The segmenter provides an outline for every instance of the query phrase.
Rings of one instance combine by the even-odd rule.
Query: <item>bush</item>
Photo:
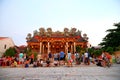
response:
[[[16,51],[15,48],[11,47],[5,51],[4,56],[8,56],[13,57],[16,55]]]
[[[93,54],[96,56],[100,56],[102,52],[102,50],[100,49],[96,50],[95,49]]]

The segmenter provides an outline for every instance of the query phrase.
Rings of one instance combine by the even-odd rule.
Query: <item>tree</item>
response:
[[[102,41],[104,41],[99,44],[99,45],[103,46],[103,48],[107,49],[107,47],[112,47],[115,52],[116,50],[116,48],[120,46],[120,21],[119,23],[115,23],[113,26],[117,27],[114,29],[107,29],[109,30],[105,31],[109,33],[104,37]]]
[[[94,48],[88,48],[88,52],[92,55],[94,51]]]
[[[80,46],[76,46],[76,50],[79,54],[81,50],[81,47]]]
[[[10,56],[11,57],[16,55],[16,51],[14,47],[10,47],[9,50],[8,48],[4,54],[6,56]]]
[[[97,48],[91,47],[93,48],[88,48],[88,51],[92,57],[93,55],[96,56],[96,57],[101,55],[102,53],[102,48]]]
[[[113,47],[108,47],[106,50],[106,52],[110,52],[108,53],[113,54]]]
[[[101,49],[97,49],[96,51],[95,49],[93,54],[96,56],[100,56],[102,52],[102,50]]]
[[[120,46],[116,47],[116,50],[119,51],[120,50]]]

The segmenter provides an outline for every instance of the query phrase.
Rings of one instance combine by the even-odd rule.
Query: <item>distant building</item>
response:
[[[0,58],[6,50],[11,47],[14,47],[15,45],[12,39],[8,37],[0,37]]]
[[[95,49],[101,49],[103,47],[101,46],[91,46]]]
[[[26,45],[20,45],[22,46],[18,46],[18,50],[20,51],[17,52],[24,52],[27,47]]]
[[[82,48],[87,48],[88,39],[87,34],[83,34],[83,36],[81,36],[81,31],[80,31],[75,28],[71,28],[71,30],[67,29],[69,28],[64,28],[63,32],[58,31],[54,32],[53,32],[51,28],[47,28],[46,31],[44,28],[40,28],[39,31],[35,30],[33,36],[29,33],[26,38],[27,40],[27,47],[33,50],[34,51],[45,54],[50,52],[53,53],[57,53],[61,51],[64,51],[66,53],[69,51],[73,53],[76,51],[76,47],[79,46]]]

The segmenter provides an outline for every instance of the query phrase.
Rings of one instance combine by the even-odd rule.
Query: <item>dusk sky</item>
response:
[[[51,27],[53,31],[58,31],[56,30],[63,31],[65,27],[66,27],[70,29],[74,27],[82,31],[82,34],[86,33],[87,34],[89,38],[89,42],[92,46],[96,46],[100,43],[107,33],[105,32],[107,29],[116,28],[112,25],[115,23],[116,23],[120,22],[120,0],[0,0],[0,37],[8,37],[12,38],[15,44],[19,46],[20,45],[26,45],[26,39],[25,39],[28,33],[34,34],[33,33],[34,30],[39,30],[40,27],[44,27],[46,29],[50,27]]]

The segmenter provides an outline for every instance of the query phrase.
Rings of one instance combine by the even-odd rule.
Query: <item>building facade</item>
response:
[[[47,28],[46,31],[44,28],[40,28],[39,31],[35,30],[33,34],[33,37],[29,32],[26,38],[27,42],[27,47],[31,49],[33,50],[31,51],[35,51],[38,52],[42,54],[46,54],[50,52],[53,53],[57,53],[61,51],[64,51],[66,54],[69,50],[72,53],[76,52],[76,47],[79,46],[82,48],[87,48],[88,38],[86,34],[83,34],[83,38],[81,35],[81,31],[80,31],[75,28],[71,28],[71,30],[67,29],[69,28],[64,28],[63,32],[58,31],[54,32],[53,32],[51,28]]]
[[[8,37],[0,37],[0,58],[6,50],[11,47],[14,47],[15,45],[12,39]]]

